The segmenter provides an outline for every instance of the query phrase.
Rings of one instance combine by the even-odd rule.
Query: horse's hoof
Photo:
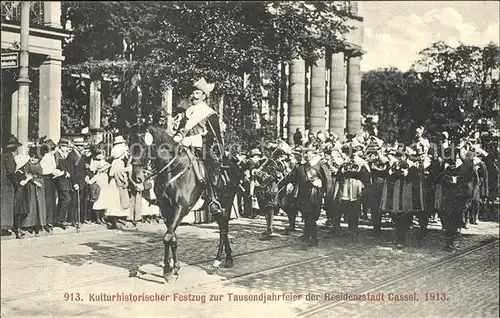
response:
[[[226,259],[226,261],[224,267],[227,268],[232,268],[233,266],[233,260],[231,259]]]
[[[166,284],[175,282],[178,278],[178,275],[176,270],[174,269],[168,273],[164,273],[163,276],[165,280]]]
[[[284,235],[290,235],[297,230],[295,228],[287,227],[284,232]]]
[[[212,268],[218,269],[220,266],[222,262],[218,260],[214,260],[213,265],[212,263]]]
[[[269,233],[268,233],[261,235],[259,238],[259,240],[264,241],[268,241],[272,239],[272,235]]]

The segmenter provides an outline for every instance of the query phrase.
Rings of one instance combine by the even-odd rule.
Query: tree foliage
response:
[[[140,87],[147,87],[148,93],[143,95],[141,103],[158,106],[158,98],[167,86],[174,87],[177,94],[182,96],[197,77],[203,76],[209,81],[217,83],[214,96],[225,96],[225,106],[235,109],[227,113],[239,113],[242,108],[252,108],[261,97],[256,88],[262,71],[267,72],[277,86],[278,62],[288,62],[297,55],[310,59],[323,55],[326,49],[337,49],[344,46],[343,34],[348,30],[346,13],[339,10],[333,2],[278,2],[229,1],[217,2],[127,2],[105,1],[91,2],[73,1],[62,3],[65,16],[71,23],[74,30],[72,41],[65,46],[64,52],[70,65],[68,70],[92,73],[106,72],[127,81],[137,74],[141,75]],[[253,84],[243,88],[243,77],[245,73],[250,74]],[[235,128],[242,119],[236,119],[228,124]]]
[[[367,114],[378,114],[380,118],[379,132],[381,136],[389,140],[408,141],[411,137],[415,127],[422,125],[434,133],[447,130],[452,138],[462,137],[478,130],[487,131],[491,134],[496,133],[498,102],[498,77],[499,47],[491,43],[483,48],[461,44],[457,47],[452,47],[442,42],[437,42],[420,52],[420,57],[409,71],[403,72],[393,68],[373,70],[362,75],[362,102],[363,112]]]

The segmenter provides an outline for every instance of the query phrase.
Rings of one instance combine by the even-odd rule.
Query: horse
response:
[[[196,157],[191,149],[179,143],[175,142],[165,129],[152,125],[147,126],[138,124],[127,127],[126,133],[130,149],[132,170],[131,177],[134,182],[141,183],[154,177],[154,190],[161,213],[166,225],[167,229],[163,237],[164,249],[164,258],[163,277],[167,283],[178,276],[180,267],[177,255],[177,241],[176,230],[185,216],[189,213],[205,192],[207,186],[199,179],[199,173],[206,179],[206,171],[200,159]],[[226,254],[225,267],[233,267],[232,252],[230,246],[228,236],[230,212],[235,194],[243,175],[232,159],[225,157],[224,163],[227,164],[220,179],[226,191],[218,191],[222,194],[219,199],[222,207],[226,212],[214,217],[217,222],[219,230],[219,242],[217,255],[212,265],[213,269],[218,269],[221,264],[223,248]],[[146,176],[146,167],[153,165],[153,175]],[[171,249],[173,263],[171,266],[169,255]]]

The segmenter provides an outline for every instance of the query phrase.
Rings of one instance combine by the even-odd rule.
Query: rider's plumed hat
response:
[[[207,83],[205,79],[203,77],[197,81],[193,84],[193,89],[200,90],[202,91],[208,96],[212,91],[215,87],[215,84],[211,84]]]

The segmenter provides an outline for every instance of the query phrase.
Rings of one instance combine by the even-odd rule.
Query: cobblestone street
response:
[[[136,230],[83,232],[78,234],[56,235],[20,240],[2,241],[2,317],[35,316],[84,316],[101,317],[143,316],[204,317],[274,317],[277,311],[284,317],[293,317],[301,314],[321,317],[344,316],[372,316],[372,309],[379,316],[393,316],[383,302],[344,303],[323,310],[325,294],[353,293],[368,290],[415,270],[446,259],[451,255],[442,251],[443,241],[439,225],[433,225],[425,248],[416,248],[416,241],[412,237],[409,247],[402,252],[392,250],[392,229],[385,229],[381,238],[373,239],[368,236],[369,227],[363,225],[356,240],[348,236],[335,238],[328,235],[324,229],[320,231],[320,247],[301,251],[298,238],[300,231],[290,236],[280,235],[286,223],[284,217],[277,217],[277,234],[271,241],[260,241],[258,237],[265,227],[264,220],[237,219],[230,222],[230,238],[235,268],[221,269],[211,275],[211,263],[215,255],[218,236],[216,224],[180,226],[178,233],[181,268],[177,282],[166,285],[161,275],[161,263],[163,258],[162,225],[143,224]],[[498,308],[498,288],[490,284],[498,281],[497,244],[486,247],[477,252],[465,255],[420,277],[384,287],[376,292],[405,294],[418,291],[421,299],[425,291],[444,293],[451,298],[449,302],[422,302],[391,304],[400,315],[411,316],[433,315],[438,312],[445,316],[473,316],[490,317]],[[170,299],[167,306],[149,302],[96,301],[95,296],[103,293],[114,294],[123,292],[138,295],[144,293],[205,295],[207,300],[184,301]],[[465,251],[482,242],[498,240],[498,223],[482,222],[477,226],[463,231],[461,242]],[[291,293],[301,298],[293,301],[256,301],[236,302],[228,293],[244,295],[266,293]],[[470,299],[471,311],[466,313],[457,303],[457,299]],[[221,294],[221,299],[209,301],[208,295]],[[32,284],[19,284],[20,277]]]

